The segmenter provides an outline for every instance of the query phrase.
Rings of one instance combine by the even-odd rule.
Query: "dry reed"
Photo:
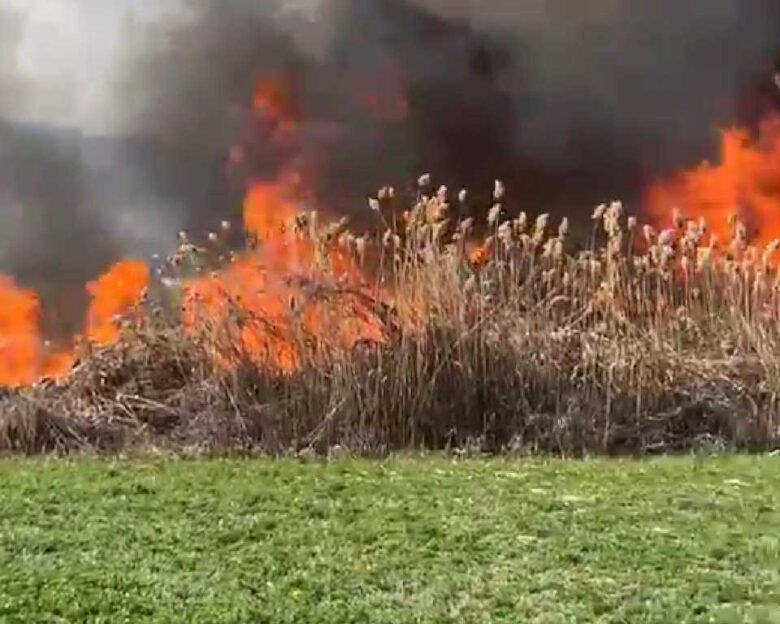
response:
[[[325,452],[334,445],[364,455],[418,447],[569,454],[668,451],[712,443],[750,449],[769,449],[780,439],[778,400],[780,390],[780,279],[773,260],[778,244],[756,251],[744,240],[744,225],[733,222],[734,238],[720,250],[706,233],[706,224],[675,217],[669,229],[658,232],[626,215],[620,202],[596,207],[589,249],[570,250],[568,219],[553,225],[546,214],[533,219],[505,208],[507,191],[499,181],[482,214],[467,214],[465,190],[450,204],[447,188],[433,189],[428,175],[420,177],[416,203],[402,215],[393,189],[384,188],[367,204],[378,228],[360,237],[347,231],[345,222],[319,228],[315,215],[304,215],[294,235],[309,237],[326,261],[333,244],[353,255],[373,280],[360,294],[325,279],[290,303],[290,315],[314,298],[335,304],[325,307],[323,327],[337,329],[343,314],[370,314],[381,321],[387,340],[340,346],[323,333],[314,339],[302,329],[293,337],[300,364],[290,373],[251,357],[234,338],[249,311],[255,323],[274,323],[261,309],[246,310],[236,302],[236,314],[186,332],[174,311],[180,303],[170,287],[148,297],[146,314],[126,323],[120,343],[86,354],[66,379],[4,394],[0,401],[0,450],[19,452],[66,451],[83,448],[110,450],[148,444],[221,450],[253,449],[273,454],[294,451]],[[192,245],[183,234],[178,255],[170,259],[176,270],[199,265],[198,255],[216,254]],[[231,367],[215,365],[214,351],[230,354]]]

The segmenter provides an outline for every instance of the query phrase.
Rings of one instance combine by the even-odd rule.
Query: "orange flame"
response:
[[[280,236],[290,224],[292,220],[300,211],[291,198],[291,189],[300,180],[296,174],[285,174],[277,182],[259,182],[252,185],[247,193],[244,204],[244,224],[247,232],[261,241],[269,241],[278,240]]]
[[[144,262],[128,260],[116,264],[97,280],[87,285],[87,290],[92,299],[87,316],[87,338],[93,344],[104,346],[114,343],[120,336],[120,329],[116,320],[138,303],[149,283],[149,269]]]
[[[666,221],[675,207],[693,218],[704,217],[718,241],[727,242],[731,237],[729,217],[735,214],[751,231],[754,244],[763,245],[780,236],[780,117],[772,116],[763,121],[758,138],[753,139],[745,129],[733,128],[722,132],[721,158],[719,163],[714,165],[706,162],[691,170],[681,172],[671,180],[654,185],[649,190],[646,201],[651,217],[658,221]]]
[[[317,240],[309,233],[295,231],[294,221],[304,213],[296,193],[303,180],[298,172],[287,170],[271,181],[257,181],[251,185],[245,197],[243,212],[245,230],[257,245],[240,256],[228,267],[208,277],[187,281],[184,287],[183,323],[188,331],[216,330],[211,336],[215,361],[224,366],[235,367],[237,357],[247,357],[256,364],[270,367],[282,373],[292,373],[300,368],[303,342],[314,340],[318,345],[350,347],[360,340],[384,341],[383,327],[370,308],[370,297],[364,297],[363,276],[355,261],[332,242]],[[290,84],[278,76],[266,75],[255,83],[253,106],[254,113],[274,125],[271,141],[281,141],[299,128]],[[218,339],[227,330],[227,341]]]
[[[468,262],[475,268],[480,268],[487,264],[491,252],[488,246],[484,244],[482,244],[475,247],[468,252]]]
[[[19,288],[12,279],[0,275],[0,387],[20,387],[29,385],[44,377],[59,377],[72,367],[76,355],[70,349],[60,352],[51,352],[46,342],[42,340],[39,327],[41,310],[38,298],[34,292]]]
[[[22,289],[9,277],[0,276],[0,387],[20,387],[30,385],[44,378],[60,378],[71,369],[76,358],[76,351],[72,348],[52,352],[43,337],[40,326],[41,310],[39,299],[34,292]],[[88,338],[93,344],[108,345],[119,338],[119,329],[115,322],[116,317],[127,312],[139,299],[143,290],[148,285],[148,269],[140,262],[123,262],[114,266],[104,275],[87,288],[92,298],[87,318]]]
[[[42,351],[38,328],[39,324],[40,308],[38,298],[33,292],[20,289],[10,278],[0,276],[0,385],[15,387],[29,384],[38,376]]]
[[[271,75],[266,75],[258,78],[255,85],[253,100],[253,104],[256,111],[267,114],[272,117],[279,119],[291,119],[293,107],[292,96],[290,88],[279,76]]]
[[[29,383],[32,383],[40,379],[60,379],[66,375],[73,367],[77,357],[74,348],[66,348],[64,350],[47,354],[43,360],[39,374]]]
[[[285,171],[274,180],[254,182],[246,194],[243,210],[244,228],[256,243],[227,267],[209,276],[185,281],[182,322],[186,330],[227,329],[227,343],[212,333],[212,350],[217,364],[233,368],[241,356],[282,373],[293,373],[301,368],[307,347],[350,349],[359,342],[385,343],[385,327],[377,313],[355,249],[343,250],[331,236],[323,236],[310,222],[298,224],[312,231],[303,233],[292,226],[303,212],[298,192],[302,176]],[[735,213],[748,225],[757,228],[756,243],[766,243],[780,235],[780,116],[765,120],[757,139],[738,127],[722,133],[721,163],[705,164],[650,187],[646,201],[652,219],[665,220],[675,206],[693,217],[705,217],[714,233],[726,241],[730,236],[728,215]],[[46,377],[60,377],[71,368],[77,354],[74,349],[50,353],[40,331],[40,303],[35,293],[21,288],[11,279],[0,275],[0,386],[24,386]],[[130,260],[118,263],[86,288],[92,299],[86,319],[86,338],[91,344],[106,346],[120,339],[118,320],[140,301],[149,283],[149,269],[144,263]],[[265,75],[256,81],[251,110],[272,127],[271,141],[282,143],[300,128],[293,91],[279,76]],[[401,120],[409,114],[409,104],[402,92],[403,76],[386,87],[361,91],[360,103],[366,113],[381,121]],[[489,261],[490,247],[487,243],[467,250],[470,262],[477,268]],[[242,163],[247,155],[237,145],[228,154],[231,163]]]
[[[309,236],[293,231],[292,222],[302,211],[295,201],[293,188],[298,179],[295,175],[283,175],[276,182],[256,182],[247,193],[244,209],[245,228],[258,242],[258,250],[247,252],[226,269],[206,278],[191,281],[185,285],[184,326],[195,332],[206,324],[216,330],[227,329],[231,332],[228,347],[238,351],[232,354],[216,348],[216,360],[229,368],[237,363],[231,355],[247,357],[256,364],[270,367],[282,373],[292,373],[300,368],[302,342],[311,339],[328,346],[350,347],[361,340],[380,342],[384,341],[382,325],[360,294],[362,287],[360,271],[354,262],[332,244],[326,249],[318,249],[318,243]],[[327,294],[338,292],[338,297],[318,296],[317,289],[335,280],[342,281]]]

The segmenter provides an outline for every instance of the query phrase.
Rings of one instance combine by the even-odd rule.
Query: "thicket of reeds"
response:
[[[780,439],[778,400],[780,389],[780,278],[775,263],[776,242],[763,250],[750,247],[744,225],[732,219],[733,240],[715,242],[703,222],[674,216],[663,231],[640,225],[618,202],[594,209],[587,246],[577,250],[568,239],[570,223],[506,210],[503,184],[497,183],[490,203],[477,215],[465,191],[455,198],[423,177],[413,206],[404,214],[392,189],[384,189],[368,203],[378,226],[361,237],[348,232],[345,223],[320,226],[313,215],[301,215],[288,235],[306,238],[319,258],[315,276],[288,276],[298,280],[279,339],[294,351],[294,366],[282,371],[269,352],[266,363],[237,338],[246,326],[261,327],[273,337],[279,317],[236,301],[234,313],[183,326],[178,310],[185,296],[170,289],[150,292],[138,311],[124,320],[123,338],[115,346],[85,353],[67,378],[8,393],[0,400],[0,450],[28,453],[85,449],[115,451],[138,445],[220,451],[326,453],[338,448],[362,455],[421,448],[467,451],[567,454],[677,451],[702,446],[768,449]],[[345,318],[381,324],[383,339],[343,341],[335,338]],[[328,257],[346,253],[364,270],[366,283],[328,277]],[[295,320],[314,304],[320,316],[316,332]],[[182,266],[204,251],[190,244],[173,263]]]

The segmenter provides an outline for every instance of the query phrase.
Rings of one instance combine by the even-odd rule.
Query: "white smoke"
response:
[[[157,252],[164,253],[186,223],[191,208],[186,199],[163,191],[150,180],[154,168],[126,142],[145,131],[137,115],[139,103],[157,105],[146,99],[142,79],[127,86],[128,76],[135,78],[146,59],[175,57],[177,44],[169,34],[187,27],[207,3],[194,3],[189,0],[0,0],[0,242],[0,273],[10,272],[34,283],[69,280],[76,284],[91,278],[109,262],[126,255],[148,257]],[[252,4],[252,11],[265,20],[271,19],[312,58],[324,54],[331,41],[333,11],[325,11],[325,4],[315,0],[266,0]]]
[[[87,134],[104,134],[121,130],[121,102],[116,99],[113,89],[120,65],[145,38],[145,28],[165,19],[172,24],[184,15],[179,0],[152,2],[139,0],[0,0],[0,20],[6,20],[15,36],[2,51],[4,56],[1,62],[6,74],[14,77],[14,94],[5,100],[4,118],[12,121],[78,128]]]
[[[124,254],[149,254],[169,244],[184,218],[185,207],[158,196],[148,187],[144,172],[102,137],[122,134],[127,128],[125,108],[116,86],[124,63],[144,46],[164,44],[149,37],[162,20],[172,25],[187,16],[178,0],[166,0],[161,3],[135,0],[0,0],[0,165],[4,170],[0,175],[0,272],[12,272],[31,279],[78,280],[89,279],[105,264]]]
[[[19,122],[40,123],[77,128],[89,135],[117,134],[128,129],[126,104],[118,88],[125,67],[138,57],[168,45],[167,33],[186,24],[198,12],[184,0],[0,0],[0,22],[5,20],[14,37],[0,43],[0,85],[10,86],[13,77],[13,89],[0,102],[0,118]],[[334,3],[328,0],[266,0],[256,4],[258,14],[277,20],[280,29],[296,39],[303,51],[315,56],[324,54],[333,36],[335,12],[328,7]]]

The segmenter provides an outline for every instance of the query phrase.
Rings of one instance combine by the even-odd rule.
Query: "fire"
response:
[[[262,241],[276,241],[300,211],[296,206],[291,196],[291,190],[300,178],[294,174],[285,174],[277,182],[259,182],[252,185],[247,194],[244,205],[244,223],[246,231],[251,235]]]
[[[719,164],[703,163],[695,168],[678,174],[671,180],[654,185],[648,192],[647,205],[652,217],[659,221],[666,221],[672,209],[677,208],[691,217],[703,217],[717,240],[726,244],[732,237],[730,217],[734,216],[747,226],[752,244],[765,245],[780,236],[780,116],[772,116],[763,121],[758,138],[752,138],[746,129],[734,128],[722,131],[721,155]]]
[[[490,255],[490,250],[488,246],[484,244],[480,244],[471,249],[468,254],[469,263],[475,268],[481,268],[488,262]]]
[[[73,367],[77,358],[75,349],[71,348],[67,348],[61,351],[51,353],[47,353],[43,360],[39,373],[30,383],[32,383],[40,379],[59,379],[66,375]]]
[[[356,262],[335,245],[335,241],[318,240],[313,223],[295,224],[303,212],[295,200],[295,185],[298,176],[285,174],[276,181],[255,183],[247,193],[244,209],[245,228],[257,243],[257,249],[247,251],[227,268],[208,277],[190,281],[185,286],[184,325],[194,332],[208,326],[214,332],[215,354],[219,363],[229,367],[235,365],[235,357],[245,357],[255,363],[288,374],[300,369],[304,343],[314,341],[324,347],[350,348],[360,341],[383,342],[383,326],[373,311]],[[225,331],[227,340],[218,339]],[[301,231],[307,225],[311,230]]]
[[[0,276],[0,385],[15,387],[30,384],[37,377],[42,353],[42,347],[38,331],[40,308],[38,298],[33,292],[20,289],[10,278]]]
[[[182,325],[190,335],[205,335],[217,365],[230,369],[243,359],[286,375],[300,370],[307,355],[322,349],[351,349],[360,342],[385,343],[387,330],[377,311],[378,295],[369,288],[363,265],[366,241],[350,235],[341,224],[325,227],[318,224],[316,214],[303,210],[300,169],[290,166],[274,179],[254,181],[247,189],[243,209],[244,228],[252,243],[228,264],[208,275],[183,280]],[[675,206],[693,218],[704,217],[715,235],[724,242],[731,238],[729,215],[734,214],[756,231],[754,243],[763,244],[780,237],[780,117],[767,118],[757,139],[739,127],[723,131],[720,163],[705,163],[652,186],[647,193],[647,207],[652,219],[665,220]],[[0,276],[0,386],[23,387],[46,377],[61,377],[71,369],[77,354],[75,348],[52,353],[40,332],[40,302],[35,293],[19,287],[11,278]],[[122,334],[117,321],[138,305],[149,284],[149,268],[144,262],[125,260],[111,267],[104,275],[86,286],[91,299],[84,334],[90,344],[106,346],[117,342]],[[280,147],[300,130],[293,89],[277,76],[265,75],[256,80],[251,111],[261,121],[271,143]],[[388,88],[362,91],[359,96],[364,112],[380,120],[402,120],[410,110],[399,81]],[[489,242],[466,249],[470,263],[477,269],[486,263],[492,251]],[[227,154],[230,163],[242,163],[247,155],[238,145]]]
[[[92,300],[87,316],[87,338],[91,343],[101,346],[111,345],[120,338],[120,329],[116,320],[138,303],[149,283],[149,269],[144,262],[128,260],[117,263],[106,273],[97,280],[87,285],[87,290]]]
[[[287,83],[276,75],[264,75],[257,78],[253,98],[253,104],[255,111],[266,114],[271,117],[281,121],[287,121],[293,119],[293,103],[291,91]]]
[[[305,219],[298,190],[302,183],[302,176],[292,168],[279,174],[276,179],[256,181],[249,186],[243,206],[244,228],[254,244],[227,267],[209,276],[187,281],[184,286],[183,325],[191,332],[209,331],[215,358],[220,365],[234,367],[237,359],[247,358],[259,366],[266,366],[288,375],[301,367],[305,344],[314,344],[323,348],[350,348],[359,341],[383,342],[383,326],[373,311],[356,258],[338,246],[333,233],[321,231],[310,213]],[[272,143],[281,142],[299,129],[292,89],[280,76],[261,76],[254,86],[253,113],[270,125],[269,139]]]
[[[76,359],[76,351],[73,347],[53,352],[42,334],[40,326],[41,316],[40,301],[35,293],[21,288],[9,277],[0,276],[0,387],[20,387],[30,385],[44,378],[59,378],[66,374],[72,367]],[[116,318],[125,313],[137,303],[148,283],[148,269],[142,263],[125,261],[116,265],[100,278],[88,286],[91,302],[87,317],[87,339],[95,345],[108,345],[120,338]]]

